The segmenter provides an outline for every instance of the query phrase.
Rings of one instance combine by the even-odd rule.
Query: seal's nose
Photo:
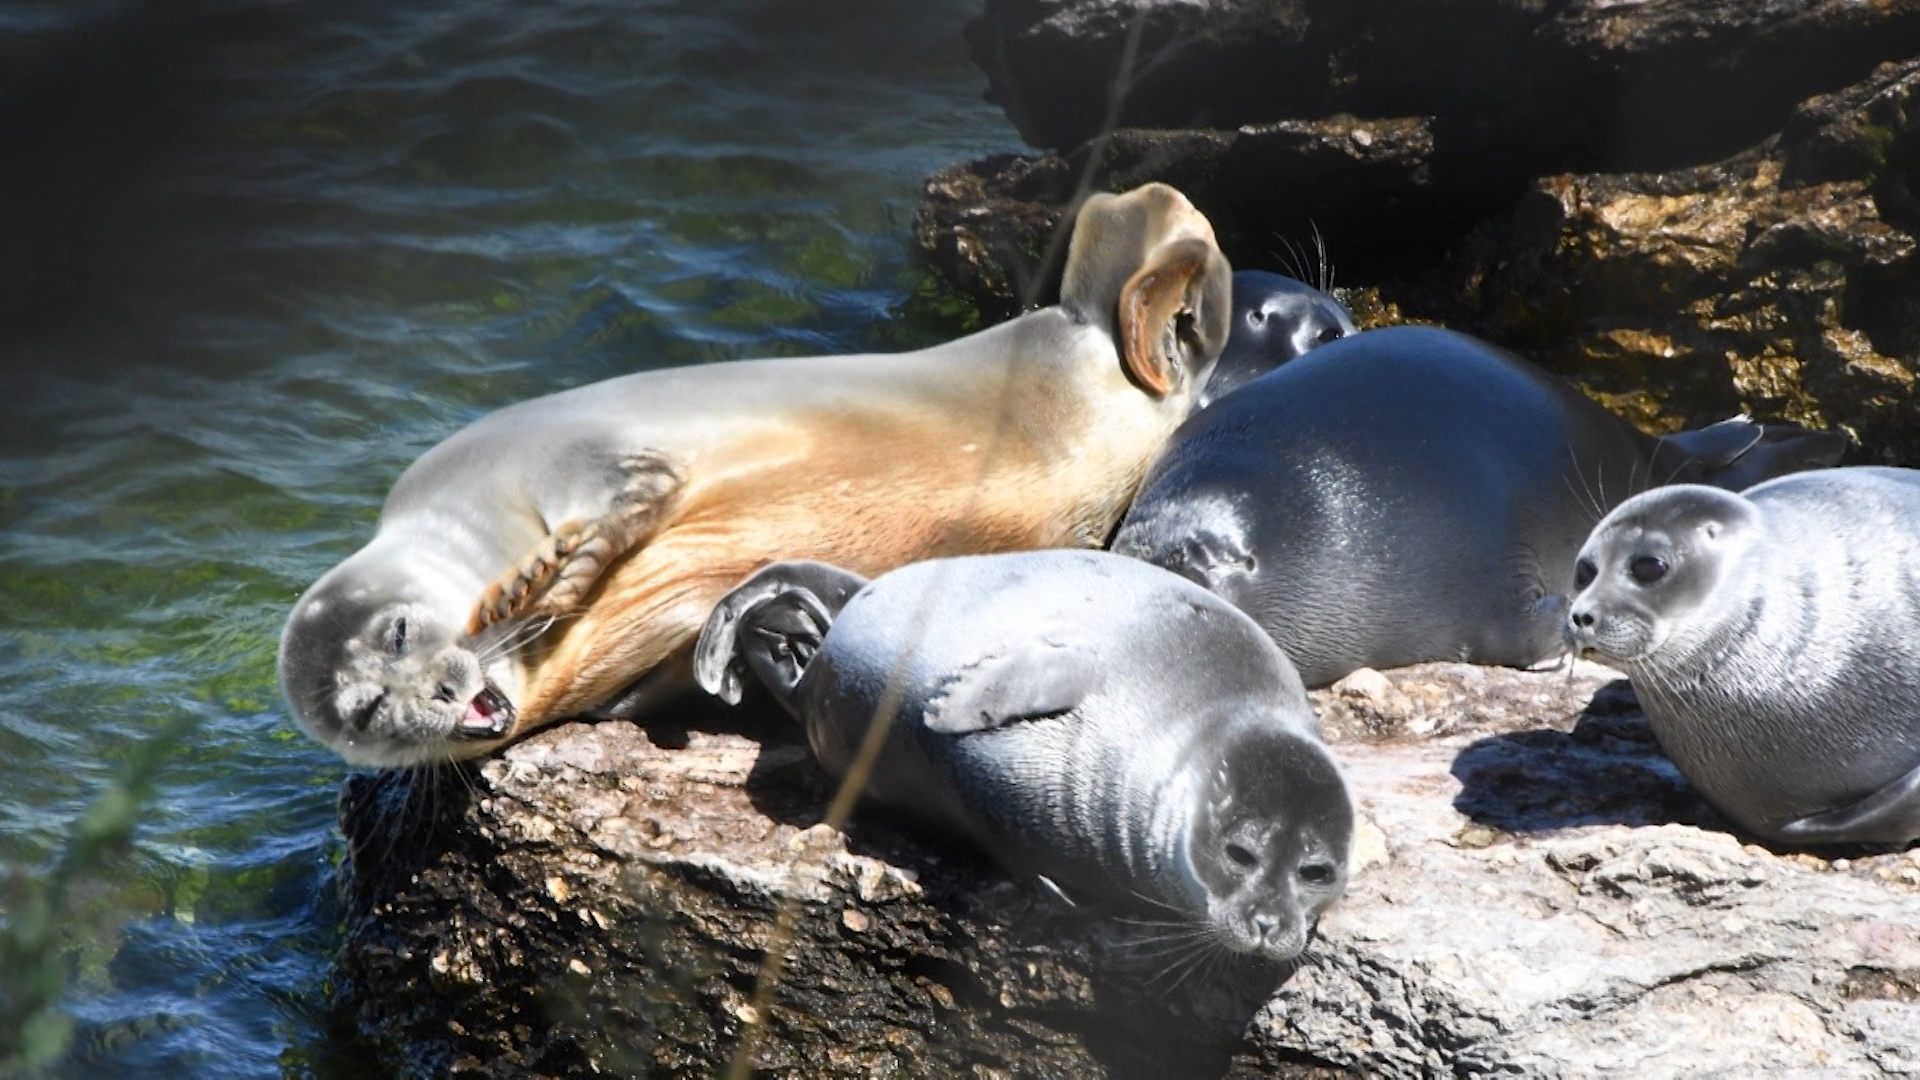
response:
[[[1577,610],[1570,614],[1569,618],[1572,625],[1582,629],[1590,629],[1595,622],[1595,618],[1591,611]]]

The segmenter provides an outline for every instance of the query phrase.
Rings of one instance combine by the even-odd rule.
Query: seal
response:
[[[1692,484],[1662,489],[1627,500],[1601,522],[1579,552],[1566,631],[1569,645],[1628,673],[1659,743],[1690,782],[1735,823],[1763,837],[1799,844],[1851,842],[1905,845],[1920,834],[1920,470],[1855,467],[1785,477],[1736,493]]]
[[[1334,296],[1294,278],[1260,270],[1241,270],[1232,274],[1232,329],[1226,346],[1202,392],[1196,397],[1196,408],[1204,408],[1223,395],[1315,347],[1359,332],[1349,308]]]
[[[1354,335],[1314,349],[1197,413],[1176,432],[1116,535],[1113,550],[1176,570],[1243,608],[1275,639],[1311,688],[1326,685],[1361,667],[1385,668],[1438,659],[1523,667],[1561,656],[1567,574],[1592,525],[1628,496],[1665,481],[1704,482],[1735,489],[1787,471],[1835,462],[1847,443],[1844,435],[1733,420],[1661,438],[1648,436],[1559,380],[1509,352],[1460,333],[1425,327],[1397,327]]]
[[[868,574],[940,554],[1103,544],[1165,438],[1182,419],[1227,339],[1231,272],[1205,219],[1176,190],[1159,184],[1088,199],[1077,214],[1059,304],[950,343],[913,353],[739,361],[634,374],[499,409],[426,452],[394,485],[372,541],[317,581],[291,611],[278,657],[283,690],[298,724],[354,764],[401,766],[477,755],[562,716],[640,714],[691,683],[686,660],[711,605],[755,568],[782,557],[824,558]]]
[[[817,562],[781,562],[757,572],[716,606],[701,634],[694,666],[701,686],[733,703],[751,675],[805,726],[813,753],[827,771],[845,778],[875,723],[885,728],[862,794],[987,851],[1016,872],[1034,873],[1072,894],[1148,903],[1196,925],[1227,949],[1283,960],[1303,950],[1320,914],[1344,890],[1355,815],[1342,775],[1319,738],[1318,723],[1292,666],[1242,612],[1173,574],[1104,552],[1058,550],[931,560],[871,580]]]

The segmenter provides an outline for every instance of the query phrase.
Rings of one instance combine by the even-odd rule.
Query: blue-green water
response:
[[[83,1028],[61,1076],[355,1075],[354,1058],[329,1051],[319,1012],[333,929],[329,897],[340,764],[288,726],[273,675],[274,644],[287,608],[308,582],[366,538],[388,484],[423,449],[494,406],[637,369],[747,355],[899,348],[958,332],[957,325],[898,313],[920,282],[906,249],[919,182],[941,164],[1018,147],[959,41],[966,0],[587,0],[366,4],[336,0],[169,0],[148,5],[0,0],[0,656],[0,865],[42,873],[77,815],[145,736],[184,716],[197,724],[166,770],[121,870],[85,890],[67,924],[75,945],[71,1005]]]

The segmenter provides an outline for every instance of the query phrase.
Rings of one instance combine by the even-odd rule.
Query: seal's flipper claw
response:
[[[868,583],[864,577],[825,563],[798,560],[770,564],[749,577],[716,605],[703,628],[694,655],[694,673],[699,686],[730,704],[737,704],[742,696],[746,671],[759,678],[789,712],[799,715],[793,693],[810,660],[819,650],[834,618],[849,600]]]
[[[671,457],[660,451],[646,450],[622,457],[616,465],[620,485],[606,514],[590,522],[556,559],[553,578],[524,613],[531,614],[566,615],[579,605],[610,563],[652,538],[684,487],[684,472]]]
[[[1849,807],[1795,820],[1777,830],[1777,838],[1791,842],[1813,844],[1847,843],[1906,844],[1920,838],[1920,766]]]
[[[683,484],[683,473],[669,457],[656,451],[645,451],[621,458],[616,466],[621,480],[607,512],[599,517],[562,523],[508,574],[486,588],[468,624],[470,635],[492,624],[516,617],[569,614],[583,599],[610,563],[651,537]]]
[[[561,526],[509,572],[486,588],[469,619],[467,631],[470,636],[489,626],[529,612],[530,598],[542,595],[543,587],[586,540],[586,534],[594,527],[588,523],[568,522]]]
[[[1035,875],[1034,880],[1041,890],[1069,908],[1076,908],[1080,905],[1055,882],[1050,878],[1044,875]]]

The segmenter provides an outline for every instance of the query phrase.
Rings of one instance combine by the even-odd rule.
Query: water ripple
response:
[[[904,327],[895,312],[919,280],[903,251],[920,179],[946,162],[1014,147],[959,42],[969,0],[561,0],[536,6],[495,0],[169,0],[168,4],[0,0],[0,322],[0,513],[0,760],[0,874],[47,863],[72,818],[140,740],[180,716],[198,723],[164,777],[125,872],[91,889],[73,920],[80,1041],[54,1075],[360,1076],[366,1064],[325,1036],[315,1014],[337,914],[329,910],[334,795],[343,766],[287,723],[272,667],[279,626],[299,590],[367,537],[392,479],[426,447],[488,410],[528,396],[644,368],[759,354],[868,350],[951,327]]]

